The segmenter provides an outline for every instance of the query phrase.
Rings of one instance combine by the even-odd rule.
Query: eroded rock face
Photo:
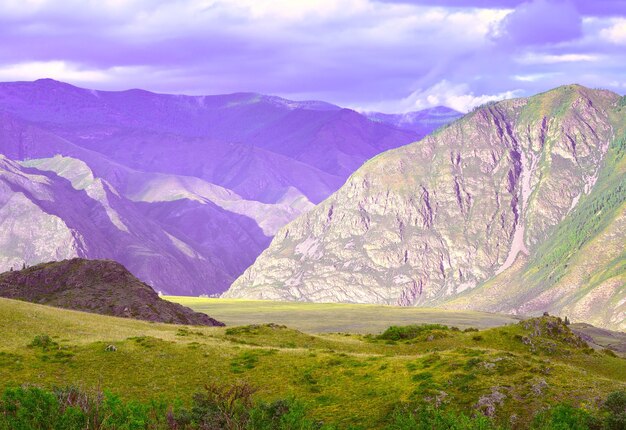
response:
[[[378,155],[352,175],[343,187],[312,211],[298,218],[278,232],[271,245],[231,287],[225,296],[267,299],[420,305],[434,305],[471,289],[510,267],[519,257],[530,254],[554,229],[583,196],[592,190],[610,141],[614,138],[614,128],[610,114],[620,96],[607,91],[591,90],[578,86],[566,86],[531,98],[510,100],[483,107],[419,142]]]

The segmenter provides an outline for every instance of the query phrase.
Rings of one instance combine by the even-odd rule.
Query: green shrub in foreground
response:
[[[601,425],[598,419],[594,417],[584,410],[575,408],[568,405],[558,405],[548,410],[540,413],[535,418],[531,426],[532,430],[578,430],[601,429]]]
[[[208,430],[332,430],[307,418],[305,408],[299,403],[292,400],[279,400],[272,403],[255,403],[251,397],[255,390],[245,382],[231,385],[210,384],[194,396],[191,409],[173,408],[162,402],[126,402],[108,392],[91,395],[72,387],[60,389],[51,392],[35,387],[8,387],[0,398],[0,430]]]
[[[484,416],[470,417],[466,415],[425,406],[421,406],[413,409],[405,406],[397,408],[392,415],[391,422],[386,430],[497,430],[501,428],[496,425],[491,420]]]

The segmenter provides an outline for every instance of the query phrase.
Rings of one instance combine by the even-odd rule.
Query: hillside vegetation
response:
[[[370,335],[340,333],[315,335],[272,323],[230,327],[186,327],[89,314],[0,298],[0,326],[4,328],[0,347],[0,391],[13,386],[9,395],[27,398],[40,394],[14,389],[23,384],[37,385],[50,394],[55,387],[74,387],[82,393],[105,391],[122,412],[129,401],[151,404],[166,415],[168,410],[198,410],[198,401],[204,406],[214,404],[193,394],[203,393],[211,398],[224,387],[251,387],[250,407],[265,411],[278,400],[287,402],[292,412],[313,427],[264,427],[269,428],[314,428],[316,422],[342,429],[416,428],[406,424],[432,413],[441,424],[447,413],[461,424],[464,419],[479,423],[466,427],[431,427],[436,428],[489,428],[495,426],[528,429],[538,413],[558,404],[569,404],[600,416],[608,394],[626,389],[626,368],[624,360],[611,352],[591,349],[557,317],[542,317],[498,327],[481,330],[435,325],[413,329],[392,329],[403,336],[377,336],[382,330]],[[149,428],[139,425],[127,428]]]

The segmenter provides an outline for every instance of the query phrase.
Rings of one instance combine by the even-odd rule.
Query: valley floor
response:
[[[164,299],[184,305],[196,311],[205,313],[230,326],[236,325],[259,324],[270,322],[286,325],[292,328],[309,333],[332,333],[343,332],[359,334],[372,334],[381,332],[392,325],[425,324],[434,323],[455,326],[462,328],[472,327],[479,328],[489,328],[518,322],[520,318],[502,314],[468,311],[457,311],[427,308],[353,304],[294,302],[190,297],[184,296],[163,296]]]

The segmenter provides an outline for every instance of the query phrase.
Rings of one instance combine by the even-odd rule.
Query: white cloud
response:
[[[33,80],[44,78],[50,78],[67,82],[95,84],[113,81],[123,75],[140,75],[143,68],[135,67],[114,67],[107,69],[89,69],[81,68],[74,64],[62,61],[42,61],[40,62],[28,62],[12,64],[0,66],[0,81]]]
[[[523,75],[517,75],[513,76],[513,79],[522,82],[536,82],[547,78],[551,78],[563,74],[559,72],[552,72],[550,73],[538,73]]]
[[[329,18],[348,14],[352,15],[360,13],[371,8],[369,1],[365,0],[254,0],[215,0],[212,4],[228,8],[237,8],[243,10],[251,19],[267,19],[287,21],[299,21],[310,17]]]
[[[626,45],[626,18],[621,18],[615,20],[611,26],[600,31],[600,36],[604,39],[610,42],[615,44]]]
[[[580,54],[561,54],[557,55],[551,54],[546,54],[530,53],[516,59],[518,63],[529,65],[536,64],[554,64],[559,63],[582,62],[594,62],[600,60],[600,55]]]
[[[518,90],[507,91],[495,94],[487,94],[477,95],[472,92],[467,84],[454,84],[446,80],[443,80],[425,90],[418,90],[412,93],[407,97],[398,101],[388,101],[369,106],[365,108],[358,108],[358,110],[365,111],[376,111],[404,113],[442,105],[449,107],[462,112],[467,112],[478,106],[491,101],[498,101],[518,97],[522,91]]]

